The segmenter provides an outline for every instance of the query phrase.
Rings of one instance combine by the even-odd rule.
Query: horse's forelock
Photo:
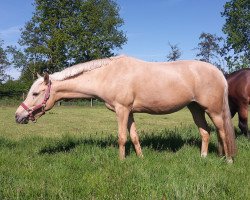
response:
[[[40,84],[44,81],[43,77],[41,77],[37,79],[32,85],[28,93],[28,95],[35,90],[36,90],[37,86],[38,88]]]

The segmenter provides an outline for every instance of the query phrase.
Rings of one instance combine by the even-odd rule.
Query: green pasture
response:
[[[118,160],[117,133],[117,126],[115,114],[101,106],[91,108],[86,106],[66,106],[56,107],[50,111],[35,124],[17,125],[14,120],[15,107],[1,107],[0,109],[0,199],[10,200],[15,199],[99,199],[183,199],[238,199],[250,199],[250,142],[236,130],[237,137],[238,153],[234,164],[227,164],[224,159],[217,156],[217,143],[215,131],[211,125],[213,131],[209,149],[209,155],[205,159],[200,157],[200,137],[187,108],[174,114],[157,116],[142,114],[135,114],[138,132],[140,136],[144,158],[137,158],[129,139],[127,145],[127,158],[123,161]],[[234,125],[238,120],[234,119]]]

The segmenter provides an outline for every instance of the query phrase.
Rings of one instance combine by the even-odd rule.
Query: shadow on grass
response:
[[[8,139],[1,137],[0,138],[0,147],[9,148],[7,149],[12,149],[16,147],[17,145],[17,143]]]
[[[201,146],[201,141],[199,137],[195,137],[191,136],[186,138],[181,137],[180,130],[171,131],[165,130],[157,133],[143,133],[140,140],[142,149],[147,148],[151,149],[155,151],[169,151],[174,153],[181,149],[184,145],[188,145],[193,146],[200,148]],[[91,137],[87,138],[75,139],[71,137],[65,137],[58,141],[53,142],[47,146],[43,147],[39,152],[39,154],[55,154],[61,152],[69,152],[73,149],[80,145],[87,145],[96,146],[102,148],[114,147],[118,148],[117,138],[111,135],[104,138],[93,138]],[[131,150],[133,150],[133,144],[129,139],[126,145],[126,155],[130,154]],[[214,144],[210,142],[209,147],[209,152],[217,152],[217,148]]]
[[[147,135],[144,137],[143,137],[141,142],[142,148],[145,147],[150,148],[156,151],[170,151],[174,153],[181,149],[184,145],[194,146],[200,148],[201,148],[201,141],[200,137],[195,137],[191,136],[189,137],[185,137],[185,138],[180,135],[170,131],[170,134],[162,135]],[[210,142],[209,145],[209,152],[217,152],[217,148],[215,144]]]

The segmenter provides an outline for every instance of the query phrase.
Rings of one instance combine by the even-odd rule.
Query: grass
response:
[[[250,151],[250,143],[243,135],[237,134],[238,155],[233,165],[226,164],[224,160],[217,156],[216,149],[216,135],[213,131],[208,156],[205,160],[199,156],[200,140],[197,129],[194,125],[191,115],[186,109],[170,115],[154,116],[143,114],[136,114],[135,118],[141,141],[144,159],[136,158],[131,141],[127,142],[127,158],[123,161],[118,160],[117,131],[117,125],[114,113],[100,106],[91,108],[87,107],[62,107],[55,108],[44,116],[35,124],[19,125],[14,122],[15,107],[0,107],[0,199],[140,199],[250,199],[250,161],[249,157]]]

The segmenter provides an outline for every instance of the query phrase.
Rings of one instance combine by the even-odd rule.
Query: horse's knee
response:
[[[204,130],[200,130],[200,134],[202,138],[202,141],[207,142],[209,142],[210,136],[209,132],[208,132]]]
[[[124,146],[127,140],[127,138],[125,137],[119,136],[118,142],[119,146]]]
[[[139,143],[139,137],[136,135],[131,135],[130,138],[131,136],[131,140],[134,145],[138,145]]]

